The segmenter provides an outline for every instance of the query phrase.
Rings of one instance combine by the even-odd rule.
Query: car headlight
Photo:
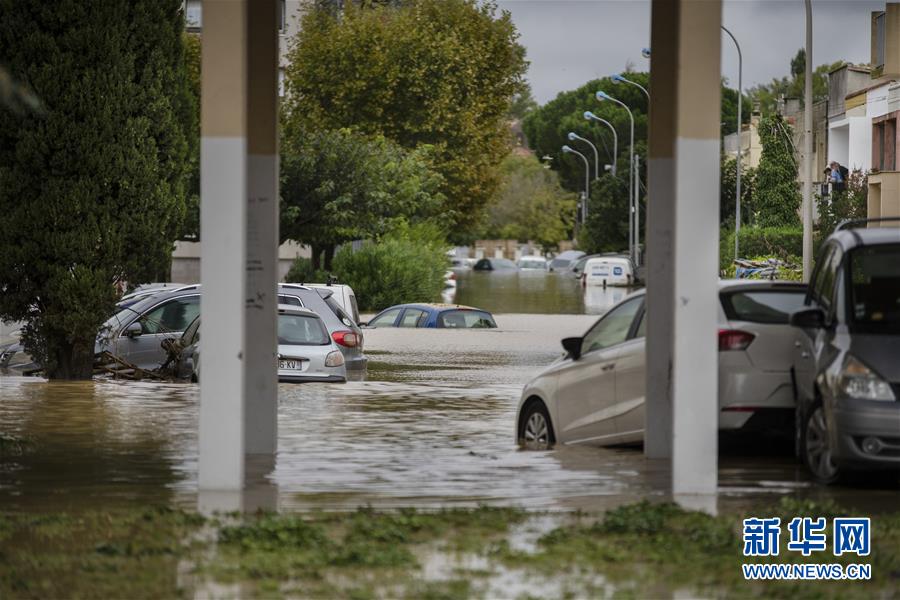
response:
[[[882,401],[894,401],[896,398],[889,384],[876,373],[852,355],[847,354],[842,370],[837,381],[837,391],[841,397],[847,398]]]
[[[338,351],[331,351],[327,356],[325,362],[325,367],[338,367],[344,365],[345,361],[342,352]]]

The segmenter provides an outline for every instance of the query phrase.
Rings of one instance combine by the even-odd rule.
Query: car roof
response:
[[[870,228],[857,228],[841,230],[832,233],[826,241],[835,241],[846,251],[860,246],[884,244],[892,244],[900,243],[900,228],[894,227],[872,227]]]
[[[559,253],[553,260],[560,259],[574,259],[579,258],[585,255],[584,251],[569,250]]]
[[[755,279],[720,279],[718,283],[720,290],[729,290],[767,288],[770,289],[792,289],[806,292],[807,284],[797,281],[777,280]]]
[[[277,308],[279,314],[300,314],[313,316],[320,319],[322,318],[319,315],[310,309],[306,307],[300,307],[293,305],[283,304],[279,304]]]
[[[588,258],[585,264],[593,262],[601,262],[614,261],[621,262],[630,263],[630,259],[627,257],[609,255],[611,256],[595,256]]]
[[[382,310],[381,312],[393,309],[408,308],[421,308],[432,309],[440,311],[447,310],[475,310],[487,313],[490,311],[474,307],[464,305],[444,303],[406,303],[404,304],[395,305]]]

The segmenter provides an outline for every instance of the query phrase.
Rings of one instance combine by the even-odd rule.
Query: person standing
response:
[[[843,192],[846,188],[846,177],[847,169],[843,167],[836,161],[832,161],[830,165],[831,169],[831,174],[832,190],[837,193]]]

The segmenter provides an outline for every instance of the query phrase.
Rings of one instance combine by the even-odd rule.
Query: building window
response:
[[[202,0],[187,0],[185,4],[185,16],[186,26],[188,30],[199,30],[202,26]]]
[[[873,166],[880,171],[894,171],[896,167],[896,139],[897,135],[896,130],[896,118],[883,120],[873,125],[873,139],[874,147]]]
[[[278,73],[278,91],[279,97],[284,97],[285,87],[285,72],[284,68],[279,68]]]
[[[286,29],[286,0],[280,0],[279,5],[279,11],[278,16],[279,20],[278,28],[281,33],[285,33]]]
[[[883,67],[885,62],[885,13],[882,12],[875,17],[876,40],[875,41],[875,67]]]

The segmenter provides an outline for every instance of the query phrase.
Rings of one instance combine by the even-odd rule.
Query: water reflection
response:
[[[595,314],[599,315],[604,313],[627,296],[633,290],[630,288],[616,287],[588,286],[583,287],[583,294],[585,310],[586,314]]]

